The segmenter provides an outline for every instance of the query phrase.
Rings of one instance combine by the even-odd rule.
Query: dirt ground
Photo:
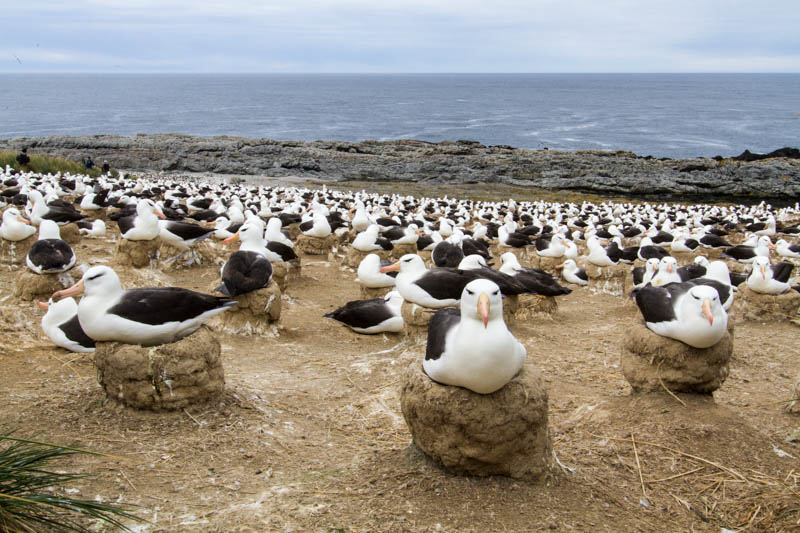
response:
[[[783,410],[800,378],[799,328],[788,321],[737,323],[730,377],[712,397],[661,394],[633,395],[619,368],[621,343],[629,325],[641,317],[629,300],[580,287],[561,299],[556,315],[514,324],[512,330],[529,350],[525,368],[538,368],[548,385],[550,433],[560,466],[552,477],[535,484],[506,478],[475,478],[449,474],[415,450],[400,410],[399,394],[405,366],[421,362],[425,345],[408,343],[401,334],[366,336],[356,334],[321,315],[360,296],[354,273],[334,257],[303,257],[301,278],[289,282],[277,335],[242,337],[219,332],[227,387],[220,402],[173,412],[140,412],[108,400],[97,382],[91,355],[73,354],[53,346],[38,327],[42,311],[11,296],[21,268],[2,266],[0,430],[17,429],[18,435],[78,446],[116,457],[76,457],[62,468],[98,474],[74,484],[73,495],[132,504],[149,523],[131,526],[136,531],[161,532],[338,531],[545,531],[640,532],[663,531],[800,531],[800,442],[788,438],[800,428],[800,415]],[[205,264],[172,271],[119,269],[124,286],[172,285],[207,291],[218,275],[218,264]],[[80,263],[109,262],[115,245],[108,240],[85,239],[75,247]]]

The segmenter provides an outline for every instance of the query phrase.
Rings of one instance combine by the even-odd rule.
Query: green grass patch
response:
[[[52,156],[32,154],[29,152],[30,162],[22,166],[18,163],[16,159],[18,152],[6,151],[0,151],[0,168],[5,168],[7,164],[17,171],[35,172],[41,174],[55,174],[59,172],[64,173],[87,175],[93,177],[97,177],[103,174],[101,169],[96,166],[91,169],[86,169],[82,163],[64,158]],[[112,171],[112,176],[116,176],[116,171]]]

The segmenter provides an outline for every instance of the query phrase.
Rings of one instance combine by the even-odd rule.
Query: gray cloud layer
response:
[[[48,0],[31,0],[4,7],[4,33],[0,48],[0,72],[488,72],[800,72],[800,11],[795,0],[775,0],[759,5],[743,0],[560,1],[552,0],[441,1],[399,0],[301,0],[276,2],[230,1],[76,0],[60,6]]]

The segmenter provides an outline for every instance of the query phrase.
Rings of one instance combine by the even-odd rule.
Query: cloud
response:
[[[0,71],[39,70],[102,71],[113,66],[132,71],[253,72],[557,72],[760,71],[800,71],[800,42],[796,29],[800,24],[800,13],[793,0],[776,0],[756,11],[752,3],[741,0],[653,0],[565,1],[549,0],[443,1],[413,0],[306,0],[262,2],[247,0],[76,0],[67,4],[32,0],[17,2],[5,9],[4,42],[8,50],[26,53],[29,59],[21,65],[9,54],[0,54]],[[41,51],[34,53],[34,43],[40,43]]]

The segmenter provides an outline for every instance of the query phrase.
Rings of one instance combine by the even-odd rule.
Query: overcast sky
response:
[[[3,24],[0,33],[0,72],[388,72],[800,72],[800,3],[796,0],[491,0],[277,0],[271,1],[225,0],[0,0]]]

